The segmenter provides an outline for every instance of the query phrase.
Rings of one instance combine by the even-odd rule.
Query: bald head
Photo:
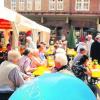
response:
[[[16,50],[12,50],[8,52],[8,61],[10,61],[16,63],[17,63],[17,62],[21,57],[20,53]]]

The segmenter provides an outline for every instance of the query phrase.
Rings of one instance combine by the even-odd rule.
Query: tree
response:
[[[72,49],[76,47],[75,38],[75,31],[73,27],[74,26],[71,26],[68,38],[68,47]]]

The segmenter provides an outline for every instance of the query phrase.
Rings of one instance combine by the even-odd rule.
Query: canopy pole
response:
[[[99,25],[100,19],[98,17],[97,20],[97,31],[100,31],[100,23]]]
[[[16,23],[12,22],[13,35],[13,40],[12,41],[13,45],[12,43],[12,49],[17,50],[18,50],[18,45],[19,35],[19,31],[18,31]]]

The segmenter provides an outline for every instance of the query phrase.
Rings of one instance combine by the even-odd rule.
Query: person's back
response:
[[[19,62],[20,70],[24,73],[26,73],[25,69],[31,64],[31,60],[26,56],[23,55],[20,60]]]
[[[78,63],[82,56],[82,54],[78,53],[80,54],[78,54],[74,57],[73,62],[74,65]]]
[[[79,53],[77,54],[73,60],[73,64],[77,64],[81,58],[82,56],[87,54],[87,52],[84,48],[80,48]]]
[[[9,96],[13,93],[15,89],[19,87],[23,84],[24,84],[24,80],[20,71],[18,68],[18,65],[17,64],[20,58],[20,53],[19,52],[15,50],[12,50],[8,52],[8,61],[4,61],[0,66],[0,100],[8,100]]]
[[[8,100],[8,98],[12,95],[16,88],[20,87],[24,82],[24,81],[20,73],[17,68],[18,66],[10,62],[6,61],[5,61],[1,64],[0,69],[0,77],[1,75],[0,80],[0,100]]]
[[[97,59],[100,63],[100,43],[96,41],[92,44],[91,49],[91,56],[92,60]]]
[[[8,77],[10,72],[15,68],[18,66],[7,61],[5,61],[1,64],[0,69],[0,76],[3,76],[1,77],[0,78],[0,90],[6,89],[7,92],[10,88],[10,90],[14,90],[15,89],[14,84],[10,81]],[[7,91],[7,89],[8,89],[8,90]]]
[[[84,81],[87,76],[86,71],[87,71],[85,67],[81,65],[73,65],[72,68],[72,70],[75,75],[75,76]]]
[[[87,76],[87,64],[89,60],[88,56],[84,55],[83,55],[77,64],[78,65],[73,65],[72,68],[72,70],[75,75],[76,76],[82,80],[85,81],[85,80]]]

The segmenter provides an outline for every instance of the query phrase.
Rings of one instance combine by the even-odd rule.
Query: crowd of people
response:
[[[20,54],[20,52],[16,50],[11,50],[8,52],[8,56],[7,60],[3,61],[0,66],[0,76],[2,76],[0,79],[0,93],[9,92],[9,91],[13,93],[16,89],[24,84],[28,81],[35,78],[36,76],[34,75],[33,77],[33,72],[37,70],[38,67],[43,66],[47,66],[50,71],[50,73],[60,72],[61,73],[65,73],[70,75],[75,76],[83,80],[84,81],[88,73],[89,75],[89,71],[87,67],[87,66],[89,59],[93,60],[97,59],[100,64],[100,53],[99,55],[100,47],[100,35],[97,35],[93,41],[92,34],[91,36],[90,34],[86,36],[86,41],[82,42],[79,42],[76,47],[77,55],[73,58],[73,62],[72,66],[70,66],[69,65],[70,58],[68,54],[67,56],[67,48],[68,48],[66,40],[62,40],[56,41],[54,45],[48,47],[46,44],[47,43],[42,42],[38,43],[37,46],[33,43],[31,37],[28,37],[27,39],[26,48],[23,53],[24,54]],[[54,64],[51,66],[48,65],[48,56],[52,56],[53,60],[54,60]],[[52,51],[52,54],[45,54],[46,51],[51,48],[52,47],[54,48],[50,50]],[[80,70],[76,70],[76,68],[74,67],[73,66],[79,65]]]

